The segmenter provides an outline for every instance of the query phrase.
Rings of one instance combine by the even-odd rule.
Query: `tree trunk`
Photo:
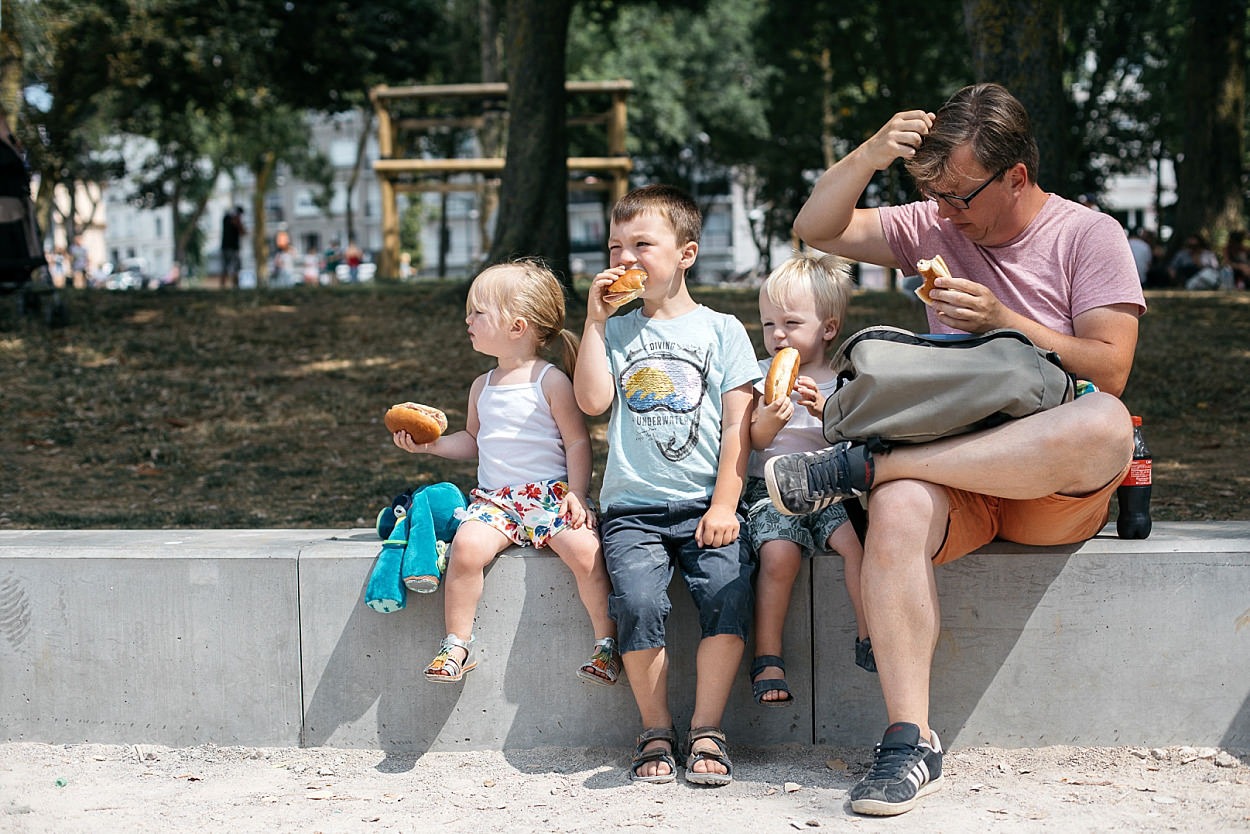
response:
[[[480,36],[480,46],[481,82],[488,83],[504,80],[501,69],[501,48],[495,0],[478,0],[478,13]],[[483,119],[484,123],[478,137],[482,156],[487,158],[498,157],[503,150],[503,138],[506,125],[503,113],[489,104],[484,108]],[[489,175],[484,175],[478,187],[478,234],[483,246],[488,252],[491,247],[490,224],[498,206],[498,192]]]
[[[272,152],[267,152],[257,159],[253,171],[254,179],[252,233],[257,288],[267,287],[268,279],[268,248],[265,229],[265,197],[276,166],[276,155]]]
[[[1044,189],[1070,196],[1067,186],[1067,128],[1069,120],[1062,78],[1062,54],[1060,36],[1061,2],[1057,0],[964,0],[964,14],[977,81],[996,81],[1006,87],[1026,106],[1041,153],[1038,181]]]
[[[439,237],[437,267],[436,274],[438,278],[445,278],[447,274],[447,263],[450,235],[448,220],[448,192],[444,190],[440,192],[439,229]],[[449,182],[449,176],[444,173],[443,178],[444,183]]]
[[[1183,154],[1177,170],[1177,191],[1175,240],[1183,240],[1188,234],[1202,234],[1215,249],[1229,230],[1244,227],[1241,178],[1245,149],[1244,124],[1245,115],[1246,41],[1247,0],[1191,0],[1190,11],[1191,24],[1186,45],[1185,112]]]
[[[192,236],[205,212],[211,193],[208,189],[201,189],[202,193],[189,213],[185,216],[180,215],[178,208],[179,200],[174,200],[173,205],[173,213],[175,226],[174,235],[174,261],[180,266],[185,268],[187,261],[187,250]],[[214,167],[210,182],[216,182],[220,170]]]
[[[12,0],[0,0],[0,112],[6,116],[10,129],[16,132],[18,128],[19,112],[22,102],[22,72],[21,67],[23,52],[21,43],[17,38]]]
[[[507,7],[507,46],[505,56],[508,66],[509,91],[508,102],[510,122],[505,169],[501,179],[499,217],[488,261],[498,263],[522,256],[540,256],[554,269],[564,284],[571,288],[569,273],[570,244],[567,213],[568,194],[565,69],[567,31],[573,0],[511,0]]]
[[[369,107],[365,107],[360,109],[364,116],[364,123],[361,127],[356,148],[355,163],[346,187],[346,240],[348,244],[356,240],[354,213],[354,201],[353,196],[359,181],[362,168],[368,145],[368,139],[372,132],[375,115],[374,110]]]

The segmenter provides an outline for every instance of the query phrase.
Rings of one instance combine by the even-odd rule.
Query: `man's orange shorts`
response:
[[[943,564],[964,556],[996,538],[1027,545],[1057,545],[1085,541],[1099,532],[1108,520],[1110,499],[1128,471],[1128,464],[1120,475],[1096,492],[1078,497],[1055,494],[1035,499],[1019,500],[993,497],[947,487],[950,509],[946,538],[933,559],[933,564]]]

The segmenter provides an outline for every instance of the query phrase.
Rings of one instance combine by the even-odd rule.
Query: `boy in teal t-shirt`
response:
[[[587,317],[573,383],[580,408],[594,416],[611,408],[608,436],[609,450],[602,491],[600,529],[613,590],[608,607],[618,627],[619,647],[644,726],[630,768],[636,782],[674,781],[677,741],[667,695],[668,662],[665,623],[671,604],[666,591],[675,568],[680,570],[699,612],[701,636],[697,651],[695,704],[688,741],[687,781],[720,786],[732,781],[732,766],[721,724],[752,616],[753,554],[744,535],[740,501],[748,456],[752,386],[760,376],[752,345],[741,322],[694,302],[684,280],[697,256],[702,221],[693,199],[677,188],[655,184],[628,193],[613,209],[609,239],[610,267],[595,278],[589,293]],[[648,272],[641,308],[613,318],[616,308],[604,300],[606,289],[630,266]]]

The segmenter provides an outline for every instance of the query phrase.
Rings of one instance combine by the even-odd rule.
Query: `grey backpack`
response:
[[[841,346],[831,361],[840,385],[827,400],[823,414],[824,434],[831,443],[847,440],[866,443],[877,452],[898,444],[916,444],[989,427],[1073,400],[1075,379],[1064,370],[1056,353],[1038,348],[1020,331],[1003,328],[976,335],[917,334],[890,326],[873,326],[854,333]]]

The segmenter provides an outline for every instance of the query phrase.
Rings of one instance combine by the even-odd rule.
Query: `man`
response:
[[[75,288],[86,288],[87,282],[89,265],[88,260],[88,251],[85,246],[81,235],[75,235],[69,250],[71,265],[72,283]]]
[[[935,114],[919,110],[899,112],[872,137],[823,174],[795,221],[795,230],[809,245],[847,258],[911,270],[918,259],[942,254],[956,277],[938,280],[928,316],[932,331],[978,333],[1005,326],[1022,331],[1040,346],[1058,352],[1067,370],[1101,389],[1054,409],[984,431],[875,455],[846,443],[822,451],[774,457],[765,475],[772,496],[783,511],[798,515],[868,491],[870,520],[862,569],[863,601],[889,721],[870,772],[850,792],[854,812],[878,815],[900,814],[940,786],[942,748],[928,722],[930,669],[940,623],[933,566],[961,557],[995,538],[1042,545],[1084,541],[1106,523],[1109,501],[1131,460],[1131,416],[1119,400],[1131,368],[1144,300],[1124,234],[1116,220],[1044,191],[1037,182],[1038,151],[1024,107],[1000,85],[980,84],[960,90]],[[875,172],[886,168],[901,157],[926,200],[901,206],[861,209],[855,205]]]
[[[232,209],[227,211],[223,218],[221,236],[222,268],[222,287],[238,288],[239,275],[241,264],[240,250],[242,237],[245,233],[245,227],[243,221],[244,210],[242,206],[236,206]]]

